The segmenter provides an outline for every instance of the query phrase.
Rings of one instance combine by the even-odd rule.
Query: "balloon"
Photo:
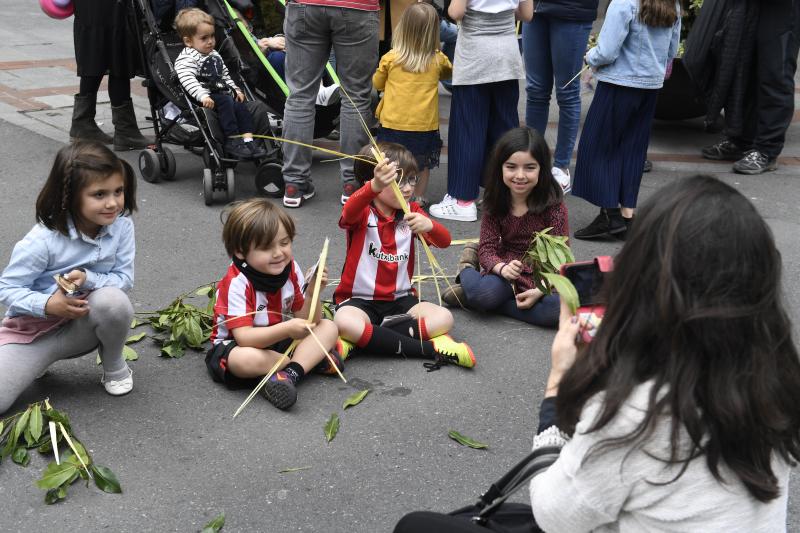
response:
[[[45,14],[54,19],[65,19],[73,15],[74,7],[71,0],[39,0],[40,7]]]

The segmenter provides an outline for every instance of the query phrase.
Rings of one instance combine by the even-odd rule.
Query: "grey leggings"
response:
[[[106,380],[118,380],[128,376],[128,367],[122,355],[122,350],[128,334],[133,315],[133,308],[126,294],[118,288],[106,287],[93,291],[88,297],[90,312],[81,318],[73,320],[28,344],[7,344],[0,346],[0,415],[8,410],[20,394],[49,366],[55,361],[82,356],[97,349],[101,359]]]

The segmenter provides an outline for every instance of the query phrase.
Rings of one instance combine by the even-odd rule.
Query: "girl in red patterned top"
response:
[[[463,304],[478,311],[500,313],[538,326],[557,327],[560,303],[557,295],[545,295],[533,285],[531,267],[521,262],[535,232],[551,227],[551,235],[568,235],[568,216],[561,189],[552,176],[550,150],[542,136],[534,130],[527,128],[516,128],[506,133],[496,144],[487,171],[487,180],[478,250],[468,244],[459,263],[463,267],[452,290],[448,289],[442,297],[450,305]]]

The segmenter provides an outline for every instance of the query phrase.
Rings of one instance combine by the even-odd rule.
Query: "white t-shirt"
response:
[[[469,9],[486,13],[499,13],[503,11],[516,9],[519,4],[519,0],[467,0],[467,9]]]
[[[739,531],[772,533],[786,530],[789,466],[779,458],[773,458],[772,467],[780,488],[780,497],[765,503],[756,500],[728,467],[720,463],[719,471],[726,483],[722,484],[711,475],[704,456],[694,458],[680,477],[672,483],[681,466],[669,466],[654,457],[669,458],[669,418],[665,417],[645,444],[644,449],[617,448],[602,450],[588,456],[589,450],[601,440],[613,436],[626,435],[642,420],[653,382],[646,382],[636,388],[613,420],[601,430],[587,434],[587,430],[600,411],[599,395],[587,402],[573,437],[562,449],[558,459],[547,471],[531,480],[530,494],[534,517],[538,525],[547,533],[613,532],[626,533],[669,532],[718,532]],[[683,442],[689,442],[686,433]]]

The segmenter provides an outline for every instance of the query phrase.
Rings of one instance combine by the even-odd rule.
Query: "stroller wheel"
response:
[[[255,177],[255,187],[259,195],[274,198],[279,198],[283,197],[284,191],[284,180],[282,174],[282,165],[275,163],[267,163],[260,166],[257,170]]]
[[[203,193],[204,201],[206,206],[211,206],[213,203],[213,175],[211,169],[207,168],[204,168],[203,173]]]
[[[227,201],[231,202],[235,200],[235,179],[234,172],[233,168],[226,168]]]
[[[161,165],[160,165],[162,174],[165,179],[170,180],[174,179],[176,171],[176,161],[173,152],[168,147],[164,146],[161,151]]]
[[[148,148],[140,152],[138,161],[140,173],[144,180],[150,183],[155,183],[160,181],[161,173],[161,166],[158,154],[153,150]]]

